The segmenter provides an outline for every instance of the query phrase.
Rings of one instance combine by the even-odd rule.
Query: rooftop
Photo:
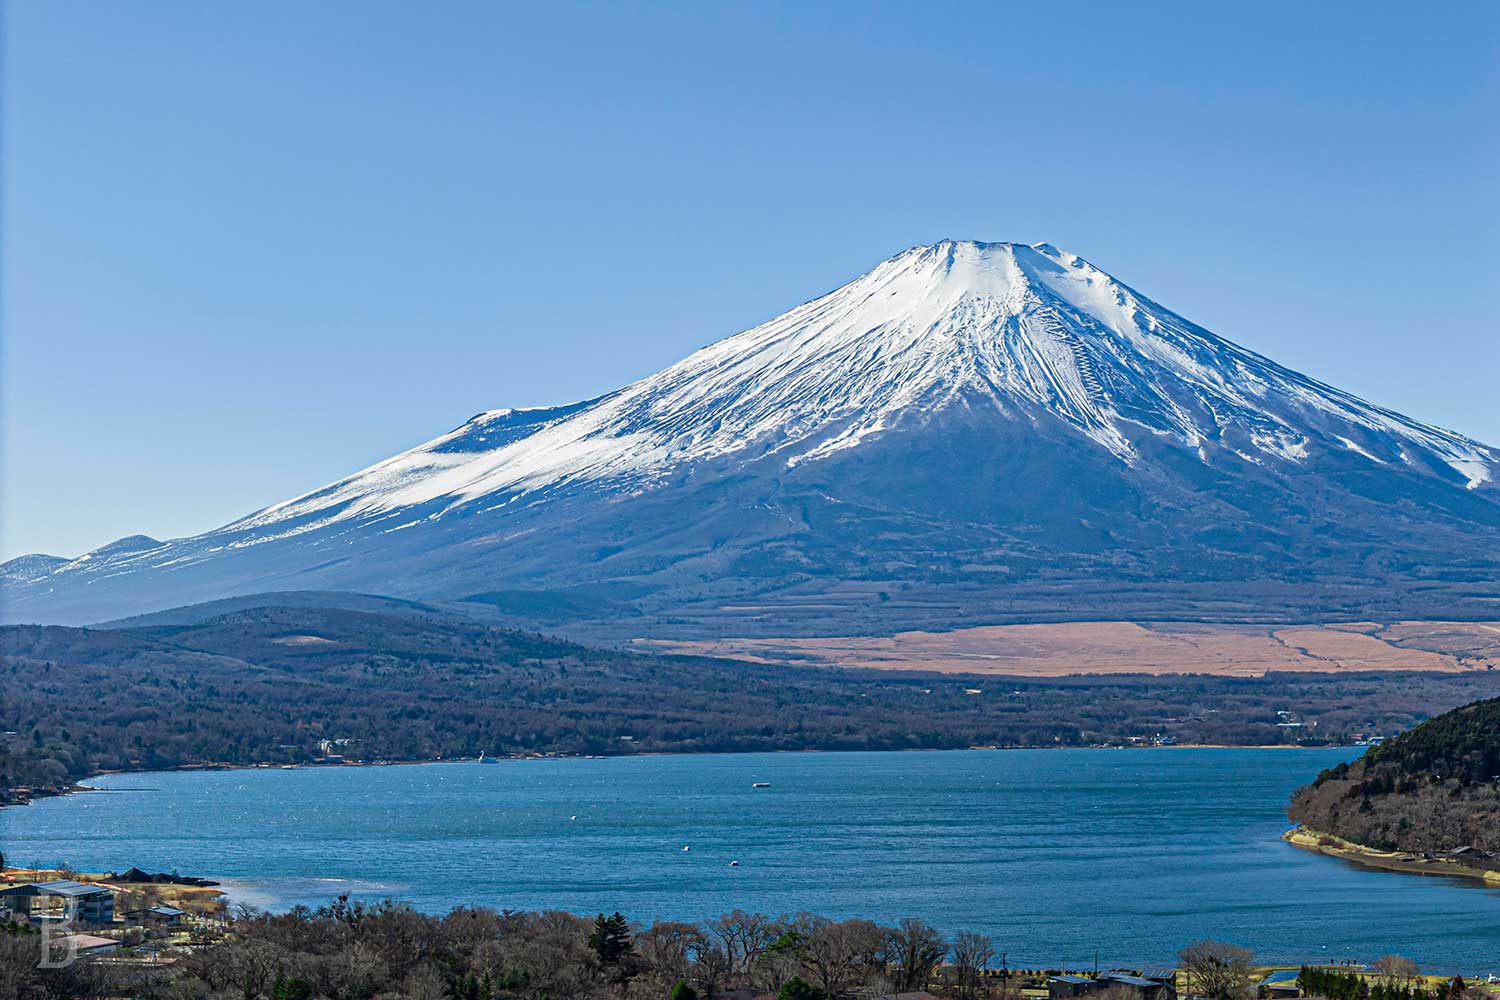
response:
[[[1100,978],[1115,982],[1140,987],[1154,987],[1160,984],[1155,980],[1122,972],[1110,972]]]
[[[46,895],[72,897],[81,897],[111,893],[113,890],[105,886],[93,885],[65,879],[39,883],[25,883],[8,887],[0,891],[0,895]]]
[[[80,952],[84,952],[101,949],[114,948],[120,946],[121,942],[114,939],[84,934],[68,935],[61,940]]]

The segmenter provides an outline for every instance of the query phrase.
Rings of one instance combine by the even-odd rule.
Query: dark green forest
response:
[[[1041,680],[777,666],[600,649],[452,617],[285,607],[244,610],[196,623],[120,629],[19,626],[0,629],[0,729],[12,731],[0,760],[6,789],[52,790],[99,770],[307,762],[318,756],[321,740],[346,740],[337,751],[353,760],[411,760],[538,753],[602,754],[787,750],[880,750],[1000,745],[1037,747],[1120,744],[1164,734],[1181,743],[1274,744],[1286,741],[1276,712],[1294,711],[1317,741],[1342,741],[1356,731],[1396,732],[1452,706],[1500,694],[1500,673],[1273,674],[1263,678],[1088,676]]]
[[[1432,719],[1368,752],[1359,760],[1324,771],[1313,784],[1296,792],[1288,816],[1312,829],[1382,850],[1440,852],[1466,845],[1486,852],[1500,852],[1500,698],[1463,706]]]

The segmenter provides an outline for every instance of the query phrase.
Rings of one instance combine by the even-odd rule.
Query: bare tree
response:
[[[280,945],[264,940],[251,939],[228,941],[215,947],[194,952],[180,959],[179,968],[205,984],[209,992],[232,991],[246,997],[256,997],[269,990],[275,979],[285,971],[290,953]]]
[[[1225,943],[1205,939],[1190,944],[1179,952],[1179,961],[1188,978],[1188,992],[1216,1000],[1239,1000],[1250,993],[1252,951]]]
[[[886,932],[883,951],[887,962],[887,970],[899,992],[907,992],[921,989],[926,986],[933,972],[948,952],[948,944],[937,930],[919,919],[907,917],[902,919],[897,927]]]
[[[990,937],[972,931],[963,931],[956,935],[951,950],[951,956],[955,974],[957,990],[962,1000],[975,1000],[983,995],[984,973],[995,956],[993,941]]]
[[[375,995],[390,980],[389,971],[372,949],[358,941],[331,955],[318,957],[314,966],[314,981],[318,995],[328,997],[332,1000],[364,1000]],[[247,987],[244,997],[259,997],[261,992],[250,992]]]
[[[766,947],[778,937],[780,932],[777,922],[762,914],[736,909],[709,922],[708,929],[721,943],[731,962],[731,975],[744,975],[763,953]]]
[[[586,940],[588,923],[570,914],[552,912],[523,916],[511,932],[496,940],[483,943],[476,949],[471,964],[472,971],[495,980],[505,979],[513,983],[513,993],[524,1000],[544,1000],[549,997],[593,997],[601,975],[596,959]]]
[[[0,997],[4,1000],[22,1000],[33,997],[47,997],[50,984],[47,975],[40,967],[44,956],[42,938],[37,935],[24,935],[0,934]]]
[[[691,978],[701,987],[702,994],[707,1000],[711,1000],[731,975],[732,961],[726,948],[721,944],[705,937],[694,952]]]
[[[379,906],[365,917],[360,927],[360,940],[369,947],[388,970],[393,979],[402,980],[440,948],[440,931],[433,921],[403,903]]]
[[[453,995],[445,978],[434,968],[424,966],[411,973],[404,981],[402,992],[403,1000],[449,1000]]]
[[[259,916],[263,915],[263,911],[249,903],[243,902],[238,902],[233,905],[232,910],[232,918],[236,921],[243,921],[252,920]]]
[[[854,983],[860,973],[867,972],[873,958],[880,950],[885,937],[881,929],[871,922],[857,919],[839,922],[824,919],[817,923],[808,934],[801,956],[804,967],[827,995],[836,996]]]
[[[1387,986],[1403,991],[1408,991],[1417,980],[1420,972],[1417,963],[1404,957],[1392,954],[1378,957],[1371,966]]]
[[[635,937],[635,948],[654,983],[653,990],[664,984],[663,994],[675,983],[689,978],[695,955],[706,943],[705,936],[695,925],[677,922],[658,922]]]

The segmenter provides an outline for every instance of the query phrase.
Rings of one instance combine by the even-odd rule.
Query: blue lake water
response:
[[[778,913],[801,910],[886,921],[917,914],[949,931],[972,928],[992,935],[1013,966],[1091,966],[1094,960],[1135,966],[1169,959],[1190,940],[1209,935],[1251,947],[1267,960],[1359,958],[1398,951],[1435,970],[1472,972],[1500,969],[1500,892],[1470,881],[1374,872],[1294,848],[1277,839],[1287,825],[1280,810],[1292,789],[1356,751],[1179,749],[679,756],[108,776],[90,782],[105,790],[0,811],[0,840],[9,863],[122,869],[133,866],[230,879],[237,898],[268,907],[325,902],[337,893],[399,897],[433,912],[464,903],[519,909],[620,910],[634,920],[702,919],[735,907]]]

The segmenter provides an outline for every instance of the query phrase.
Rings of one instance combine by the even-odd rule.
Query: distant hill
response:
[[[381,614],[405,614],[444,615],[450,613],[442,609],[418,602],[365,594],[322,591],[279,591],[221,599],[95,624],[94,629],[113,629],[195,624],[226,615],[261,608],[307,608],[369,612]]]
[[[71,561],[64,557],[38,553],[18,557],[0,564],[0,583],[11,584],[18,584],[44,578],[57,569]]]
[[[988,745],[1049,747],[1146,742],[1158,734],[1180,743],[1277,744],[1289,739],[1277,711],[1294,705],[1310,732],[1331,740],[1371,720],[1390,730],[1475,698],[1500,696],[1500,670],[1451,673],[1273,674],[1258,678],[1132,676],[1033,678],[842,669],[609,650],[402,606],[379,611],[338,608],[255,606],[204,617],[202,607],[161,616],[165,623],[130,628],[0,627],[0,731],[17,730],[20,740],[0,741],[0,785],[52,789],[97,771],[213,764],[301,763],[317,757],[322,740],[348,740],[346,756],[369,760],[424,760],[546,752],[597,754],[712,751],[933,749]]]
[[[1489,852],[1500,852],[1500,698],[1458,707],[1370,750],[1357,761],[1325,771],[1310,785],[1296,792],[1288,812],[1291,819],[1313,830],[1384,851],[1440,852],[1467,845]]]

